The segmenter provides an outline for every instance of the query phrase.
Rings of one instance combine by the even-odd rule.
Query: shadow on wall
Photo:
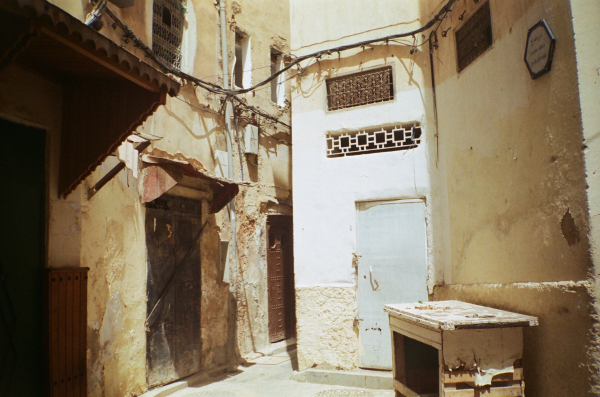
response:
[[[373,60],[385,59],[385,64],[394,62],[395,58],[402,65],[406,75],[399,70],[395,70],[395,78],[403,81],[408,86],[416,85],[420,92],[422,98],[425,98],[421,87],[418,86],[413,78],[414,69],[416,65],[425,72],[429,69],[428,62],[428,58],[421,53],[412,51],[412,47],[396,44],[388,43],[384,45],[373,45],[366,49],[350,56],[340,57],[337,59],[322,59],[301,70],[296,77],[298,96],[305,98],[310,98],[322,85],[326,79],[333,77],[326,72],[330,70],[337,71],[344,69],[351,70],[354,72],[361,71],[363,63]],[[312,81],[308,84],[302,84],[301,79],[309,74],[312,75]],[[424,81],[428,81],[427,77]],[[335,56],[335,53],[330,56]]]

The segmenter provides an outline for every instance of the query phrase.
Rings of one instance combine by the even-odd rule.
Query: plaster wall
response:
[[[589,267],[588,221],[582,149],[581,116],[578,103],[577,74],[572,37],[573,33],[568,1],[491,1],[493,45],[462,71],[457,73],[454,34],[460,23],[456,17],[465,12],[463,1],[454,5],[451,16],[443,21],[440,30],[451,28],[447,37],[440,37],[435,65],[441,163],[447,174],[448,208],[450,231],[450,259],[444,273],[445,283],[462,284],[502,282],[585,280]],[[531,78],[523,60],[527,30],[543,17],[558,38],[551,72],[535,80]],[[467,1],[466,20],[473,10],[475,4]]]
[[[358,341],[353,317],[356,313],[356,203],[362,201],[418,198],[425,200],[428,247],[428,285],[430,292],[435,284],[444,279],[441,272],[444,252],[443,218],[431,216],[444,203],[438,180],[441,175],[437,165],[436,129],[433,114],[428,54],[422,47],[413,51],[406,46],[391,42],[324,56],[316,63],[302,65],[302,71],[293,80],[293,180],[295,192],[295,219],[294,223],[299,363],[301,369],[313,366],[351,368],[358,364]],[[417,4],[408,5],[381,1],[371,4],[352,7],[334,2],[320,4],[318,13],[314,1],[292,2],[292,44],[299,54],[381,36],[392,32],[375,28],[387,25],[388,15],[402,15],[402,22],[394,24],[394,33],[413,30],[420,26],[420,10]],[[417,121],[423,127],[423,138],[419,147],[409,150],[335,158],[326,158],[326,135],[373,127],[404,124]],[[327,110],[326,79],[385,66],[392,65],[394,84],[394,101],[332,111]],[[341,332],[351,337],[343,341],[332,330],[311,334],[309,330],[327,327],[332,322],[342,327]],[[343,291],[335,300],[322,299],[322,295],[331,289]],[[345,300],[343,313],[337,310],[340,300]],[[330,15],[336,15],[335,24],[328,19]]]
[[[292,47],[295,55],[303,55],[320,49],[343,45],[409,30],[414,26],[420,24],[421,13],[419,2],[399,2],[392,0],[378,0],[367,3],[361,0],[353,0],[341,2],[337,1],[323,2],[315,0],[295,0],[290,2],[290,14],[293,28]]]
[[[588,280],[591,270],[589,230],[594,214],[588,207],[590,189],[586,193],[582,125],[581,95],[577,88],[578,76],[570,1],[502,1],[490,0],[493,36],[493,45],[462,71],[457,73],[454,33],[461,23],[457,17],[463,14],[466,21],[477,6],[470,2],[456,2],[451,16],[442,23],[439,31],[448,31],[447,37],[439,37],[439,49],[435,52],[436,85],[439,125],[440,163],[446,174],[450,245],[444,271],[445,286],[436,287],[434,300],[456,299],[538,316],[541,326],[524,330],[525,337],[523,362],[528,396],[591,395],[597,363],[594,310],[592,303],[594,281]],[[551,71],[535,80],[531,78],[523,60],[528,29],[543,17],[557,39]],[[569,373],[568,377],[555,375]]]
[[[459,300],[531,315],[539,316],[539,327],[523,327],[523,366],[527,397],[566,396],[588,396],[590,387],[589,379],[590,373],[589,369],[585,364],[588,360],[584,347],[593,323],[589,306],[589,282],[562,282],[496,284],[448,285],[436,287],[433,296],[433,300]]]
[[[0,73],[0,116],[47,129],[49,134],[48,163],[48,266],[85,266],[90,267],[88,297],[88,384],[89,396],[117,396],[138,395],[146,391],[146,333],[144,327],[146,312],[146,284],[145,207],[140,202],[140,183],[129,170],[122,171],[90,199],[85,192],[118,163],[111,156],[66,199],[59,199],[57,194],[58,166],[60,156],[61,86],[10,65]],[[220,281],[219,240],[230,239],[231,231],[226,210],[209,216],[208,203],[213,198],[211,192],[198,192],[193,196],[203,200],[203,220],[208,222],[201,243],[201,366],[203,370],[236,363],[242,355],[264,348],[269,344],[266,275],[266,216],[271,213],[292,214],[290,128],[259,116],[253,118],[249,111],[240,111],[239,117],[240,138],[246,123],[253,122],[261,126],[259,156],[247,157],[242,154],[243,179],[254,183],[242,188],[237,198],[238,240],[239,263],[238,277],[228,285]],[[215,158],[217,150],[226,151],[221,97],[184,83],[178,98],[170,98],[138,130],[160,137],[145,152],[157,156],[188,161],[197,168],[212,174],[217,174]],[[289,33],[287,1],[260,13],[264,1],[241,2],[227,2],[227,17],[230,66],[233,67],[233,45],[236,26],[253,36],[251,53],[260,68],[253,72],[254,83],[270,75],[270,46],[289,54],[287,39]],[[218,12],[213,3],[188,1],[183,45],[184,59],[182,69],[195,76],[222,85],[222,66]],[[108,5],[146,44],[151,45],[152,1],[136,2],[132,8],[121,9]],[[263,89],[246,95],[244,100],[290,124],[289,107],[278,107],[270,101],[270,85]],[[145,55],[130,43],[124,42],[119,31],[109,27],[110,20],[103,16],[104,27],[99,31],[143,60]],[[54,2],[81,21],[90,10],[87,2],[65,1]],[[234,132],[234,172],[236,181],[242,179],[237,142]],[[289,99],[289,83],[285,83],[287,95]]]
[[[598,1],[589,2],[571,2],[571,9],[575,39],[575,43],[578,77],[579,100],[581,109],[582,126],[583,132],[587,190],[587,204],[589,208],[589,224],[590,256],[594,267],[593,274],[596,278],[593,295],[595,300],[594,305],[594,313],[596,320],[599,311],[598,298],[598,279],[600,259],[600,135],[600,119],[597,111],[600,107],[600,73],[599,69],[600,49],[597,38],[596,22],[600,16],[600,5]],[[598,344],[600,329],[596,323],[593,329],[594,339],[590,347],[590,354],[592,358],[592,386],[595,393],[600,395],[599,362]]]
[[[240,155],[235,130],[233,134],[234,179],[253,182],[248,186],[242,186],[236,200],[238,259],[229,258],[230,266],[236,266],[236,277],[227,284],[220,280],[219,240],[231,240],[230,220],[226,209],[214,215],[208,215],[207,200],[203,207],[207,228],[201,243],[201,365],[203,369],[235,363],[242,356],[268,346],[268,296],[266,282],[266,214],[292,214],[290,128],[238,108],[239,137],[243,142],[243,128],[250,122],[260,126],[259,156]],[[146,389],[144,318],[145,320],[146,268],[144,222],[144,206],[139,202],[140,180],[134,179],[131,171],[124,170],[90,200],[83,195],[78,227],[84,235],[80,237],[81,265],[90,267],[90,306],[89,339],[90,395],[138,395]],[[151,155],[185,161],[210,174],[223,175],[216,160],[218,151],[226,151],[222,97],[208,92],[184,81],[178,98],[168,97],[166,105],[159,108],[138,130],[159,137],[145,152]],[[233,46],[236,28],[251,37],[252,83],[256,83],[270,76],[270,47],[289,54],[289,10],[286,1],[265,7],[263,1],[228,1],[226,14],[230,70],[234,64]],[[182,70],[203,80],[223,85],[219,12],[212,2],[193,2],[187,2],[184,30]],[[109,2],[108,7],[147,44],[151,45],[152,0],[136,2],[133,7],[119,9]],[[285,124],[290,125],[289,105],[280,107],[270,101],[270,83],[255,92],[240,96],[243,101],[277,117]],[[143,60],[146,56],[131,43],[124,42],[119,31],[109,27],[111,20],[104,15],[102,33]],[[87,2],[64,0],[56,4],[83,21],[90,8]],[[115,160],[110,158],[86,180],[80,191],[86,191],[115,165]],[[195,192],[193,198],[211,200],[211,192]],[[286,98],[289,98],[289,83],[285,83]],[[59,221],[64,223],[68,220],[61,215]]]

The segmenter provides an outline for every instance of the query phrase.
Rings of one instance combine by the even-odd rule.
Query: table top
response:
[[[385,305],[384,309],[392,317],[412,322],[426,327],[444,330],[490,328],[537,326],[539,318],[459,301],[431,301],[433,302],[393,304]]]

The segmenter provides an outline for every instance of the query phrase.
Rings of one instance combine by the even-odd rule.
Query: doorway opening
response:
[[[31,396],[43,395],[44,363],[43,351],[43,273],[45,257],[45,165],[46,131],[0,119],[0,137],[2,141],[0,148],[0,177],[4,190],[0,197],[0,217],[2,224],[0,231],[0,388],[6,395]]]

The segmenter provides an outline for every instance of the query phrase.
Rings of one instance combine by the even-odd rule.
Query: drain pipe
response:
[[[221,26],[221,40],[222,50],[223,72],[223,88],[230,89],[228,61],[227,33],[226,22],[226,7],[225,0],[219,0],[219,7]],[[232,148],[231,129],[231,100],[227,96],[225,107],[225,132],[227,145],[228,165],[228,179],[234,180]],[[235,198],[229,204],[229,212],[232,231],[232,252],[233,264],[237,266],[237,246],[236,229],[235,206]],[[236,266],[230,266],[230,284],[235,297],[236,284],[237,282],[237,270]]]
[[[231,255],[232,261],[229,267],[229,281],[230,293],[234,296],[230,299],[228,307],[230,327],[229,327],[228,337],[232,350],[232,357],[235,360],[237,350],[235,346],[237,345],[237,262],[237,254],[236,221],[235,214],[235,198],[228,204],[230,220],[232,231],[231,243],[232,249]],[[223,88],[230,89],[228,61],[227,33],[226,18],[226,7],[225,0],[219,0],[219,7],[221,31],[222,60],[223,64]],[[231,131],[231,100],[227,96],[225,106],[225,132],[227,145],[228,163],[228,178],[234,180]]]

